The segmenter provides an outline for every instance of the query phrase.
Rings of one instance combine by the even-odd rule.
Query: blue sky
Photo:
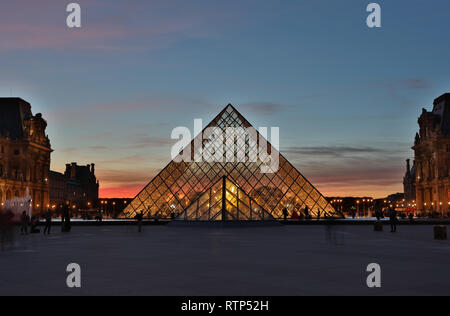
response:
[[[30,102],[34,112],[42,112],[49,123],[48,132],[53,147],[52,170],[62,170],[67,162],[96,163],[103,196],[133,195],[170,160],[170,131],[178,125],[192,127],[194,118],[203,118],[206,124],[228,103],[232,103],[254,126],[280,126],[281,147],[286,156],[326,195],[370,195],[378,197],[401,190],[405,159],[414,156],[410,149],[417,127],[417,119],[422,107],[431,108],[433,99],[450,90],[450,43],[447,39],[450,5],[449,1],[378,1],[382,8],[382,28],[369,30],[365,22],[367,1],[270,1],[266,0],[212,1],[181,0],[155,1],[81,1],[82,28],[70,30],[65,24],[65,1],[4,1],[0,12],[0,96],[20,96]]]

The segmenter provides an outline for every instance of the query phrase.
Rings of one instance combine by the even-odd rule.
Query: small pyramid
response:
[[[176,218],[176,220],[193,221],[272,221],[276,220],[243,190],[231,180],[224,175],[220,180],[202,194]]]

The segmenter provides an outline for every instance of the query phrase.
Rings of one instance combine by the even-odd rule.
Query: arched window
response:
[[[0,164],[0,177],[3,177],[3,166],[4,165]]]
[[[7,190],[6,195],[6,200],[9,200],[7,201],[11,200],[11,191],[9,190]]]

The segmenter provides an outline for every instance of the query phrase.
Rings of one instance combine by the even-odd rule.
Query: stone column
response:
[[[416,183],[416,211],[418,212],[422,212],[423,210],[423,191],[418,183]]]

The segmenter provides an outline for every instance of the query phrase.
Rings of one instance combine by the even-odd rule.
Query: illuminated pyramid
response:
[[[193,204],[203,201],[206,192],[216,185],[221,185],[220,181],[225,176],[229,183],[234,183],[236,187],[262,209],[263,213],[268,213],[276,219],[281,219],[283,215],[283,208],[287,210],[290,217],[293,213],[300,214],[306,213],[312,216],[317,216],[318,212],[324,217],[342,217],[313,185],[294,167],[280,154],[276,152],[279,157],[279,168],[273,173],[261,173],[261,167],[264,161],[242,161],[226,162],[225,156],[222,162],[211,162],[191,160],[178,162],[172,161],[140,192],[121,214],[120,218],[134,218],[141,210],[146,218],[174,218],[183,213],[188,220],[195,218],[185,214]],[[227,105],[205,128],[204,132],[208,127],[217,127],[225,131],[229,127],[252,128],[251,124],[231,105]],[[247,137],[245,143],[238,144],[234,141],[224,143],[224,152],[231,151],[236,151],[244,152],[246,157],[250,155],[250,148]],[[201,138],[204,136],[200,133],[190,144],[192,159],[197,155],[194,144],[200,139],[202,153],[209,151],[213,154],[215,148]],[[203,215],[195,219],[213,220],[210,216]],[[276,149],[268,144],[269,152]],[[236,214],[243,211],[239,209]],[[232,216],[227,220],[233,220]]]

